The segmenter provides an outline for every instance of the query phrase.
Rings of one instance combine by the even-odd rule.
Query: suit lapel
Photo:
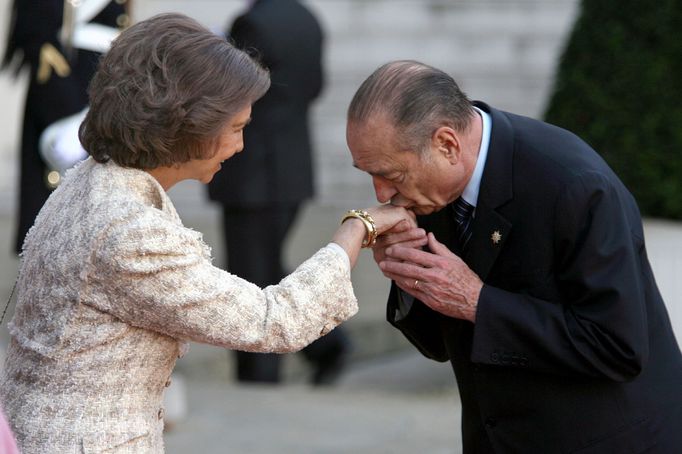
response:
[[[485,280],[500,251],[501,251],[508,236],[512,226],[510,222],[502,216],[493,210],[480,213],[476,218],[472,227],[472,235],[465,250],[463,259],[476,274],[483,280]]]
[[[512,223],[496,210],[513,198],[512,177],[512,165],[514,136],[512,127],[507,118],[500,112],[481,102],[475,102],[475,106],[490,114],[492,118],[492,129],[488,154],[481,182],[475,217],[471,226],[472,235],[463,254],[463,259],[481,279],[485,280],[512,229]]]

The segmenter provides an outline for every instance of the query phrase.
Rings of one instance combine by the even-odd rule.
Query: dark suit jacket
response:
[[[251,122],[244,131],[244,151],[230,159],[209,185],[209,197],[228,206],[256,207],[271,204],[295,204],[313,196],[313,174],[308,119],[309,105],[320,93],[323,81],[321,56],[323,37],[321,28],[314,16],[296,0],[258,0],[247,13],[236,19],[230,32],[230,37],[238,47],[254,53],[271,72],[271,87],[264,97],[254,104]]]
[[[464,452],[535,453],[636,453],[640,452],[671,453],[682,446],[682,358],[647,258],[640,215],[633,197],[600,157],[575,135],[556,127],[476,103],[492,115],[492,137],[469,242],[462,258],[484,280],[475,324],[442,316],[417,300],[406,314],[396,309],[402,295],[393,284],[388,304],[388,318],[425,356],[440,361],[451,360],[461,394]],[[448,209],[419,219],[419,223],[452,248],[454,225]],[[492,237],[496,231],[502,239],[496,243]]]

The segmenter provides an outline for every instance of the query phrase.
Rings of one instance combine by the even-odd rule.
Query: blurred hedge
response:
[[[554,89],[545,116],[547,121],[575,132],[596,149],[617,173],[636,198],[643,214],[647,216],[682,219],[682,0],[660,0],[653,2],[626,0],[582,0],[582,9],[559,63]]]

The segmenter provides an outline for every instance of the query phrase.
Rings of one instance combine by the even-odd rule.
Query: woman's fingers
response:
[[[365,209],[374,220],[379,234],[392,230],[401,231],[416,227],[416,216],[411,212],[402,207],[398,207],[387,204]]]

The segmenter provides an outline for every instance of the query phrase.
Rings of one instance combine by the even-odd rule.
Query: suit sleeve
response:
[[[441,334],[439,318],[441,316],[427,307],[419,300],[413,300],[408,303],[403,300],[406,296],[412,298],[403,292],[392,282],[387,308],[387,319],[389,323],[401,331],[406,338],[427,358],[442,362],[447,361],[449,357]]]
[[[639,213],[630,195],[618,182],[598,173],[590,173],[579,178],[567,186],[558,200],[554,223],[555,271],[551,273],[557,281],[561,299],[554,301],[541,300],[526,294],[517,294],[487,285],[483,287],[479,301],[471,361],[485,364],[524,367],[548,373],[578,375],[626,381],[637,376],[648,357],[647,317],[645,291],[645,255]]]
[[[212,265],[206,248],[196,232],[148,214],[130,218],[111,228],[100,239],[94,250],[81,293],[82,302],[108,313],[133,326],[155,331],[183,341],[195,341],[239,350],[259,352],[289,352],[301,349],[357,312],[357,303],[350,281],[350,270],[345,257],[333,248],[324,247],[278,284],[263,289]]]

